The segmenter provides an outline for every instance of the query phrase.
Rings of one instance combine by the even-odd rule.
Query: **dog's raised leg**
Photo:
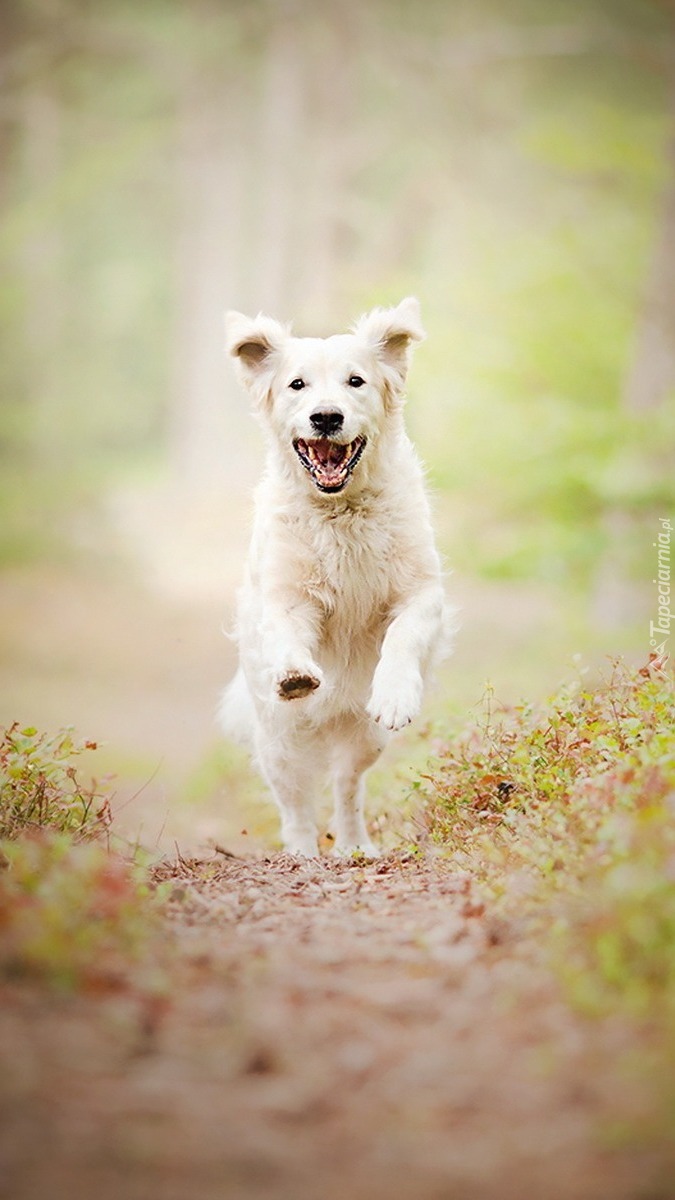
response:
[[[317,667],[301,669],[293,668],[286,668],[276,674],[275,681],[277,694],[281,700],[290,700],[304,698],[320,686],[321,680]]]
[[[308,857],[318,856],[317,828],[313,802],[313,797],[316,787],[315,771],[308,770],[299,749],[294,754],[293,749],[278,749],[273,736],[266,739],[263,732],[257,747],[258,762],[280,813],[283,846],[287,852]]]
[[[431,652],[441,633],[443,616],[443,595],[440,587],[433,585],[420,590],[398,613],[389,625],[382,645],[379,662],[374,674],[372,689],[367,708],[368,715],[377,723],[393,731],[405,727],[418,713],[422,702],[424,675]]]
[[[267,597],[260,629],[261,658],[267,667],[267,673],[274,696],[281,701],[289,702],[307,697],[321,685],[323,676],[313,657],[313,648],[316,642],[316,628],[319,617],[315,606],[289,591],[280,594],[283,599]]]
[[[335,806],[333,824],[335,840],[333,854],[344,856],[359,852],[375,858],[380,852],[367,833],[364,817],[365,782],[363,777],[365,772],[378,758],[384,743],[384,737],[361,724],[353,730],[352,736],[339,741],[335,751],[333,774],[333,785]]]

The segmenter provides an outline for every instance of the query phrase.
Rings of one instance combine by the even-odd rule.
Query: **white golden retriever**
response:
[[[269,442],[266,469],[256,494],[256,514],[245,582],[239,594],[237,632],[241,667],[221,701],[221,721],[227,735],[250,743],[280,811],[284,848],[307,857],[318,854],[315,800],[330,769],[335,789],[335,853],[377,853],[366,831],[363,813],[363,776],[381,752],[391,732],[406,726],[420,711],[424,680],[443,640],[444,602],[439,557],[435,548],[421,468],[403,425],[403,394],[411,345],[424,337],[417,300],[408,297],[396,307],[364,314],[349,333],[322,338],[292,337],[289,328],[264,315],[251,319],[232,311],[226,317],[227,346]]]

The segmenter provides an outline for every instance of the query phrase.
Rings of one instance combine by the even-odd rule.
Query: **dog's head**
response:
[[[227,350],[233,355],[240,377],[253,399],[255,410],[275,437],[280,454],[289,454],[294,468],[324,494],[342,493],[383,432],[402,398],[412,343],[424,337],[417,299],[407,298],[394,308],[374,310],[360,318],[351,333],[322,338],[293,337],[289,328],[262,314],[253,319],[233,311],[226,315]]]

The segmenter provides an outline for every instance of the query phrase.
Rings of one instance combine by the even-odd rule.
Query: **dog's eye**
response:
[[[295,378],[290,382],[289,387],[294,390],[298,391],[303,389],[306,386],[304,380],[300,378]]]
[[[361,376],[357,375],[352,375],[348,381],[349,386],[353,388],[359,388],[365,385],[365,380]]]

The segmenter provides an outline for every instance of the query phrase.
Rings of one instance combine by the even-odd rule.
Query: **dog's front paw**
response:
[[[319,687],[322,681],[320,671],[314,667],[310,670],[288,670],[279,675],[275,680],[277,696],[284,701],[290,701],[303,698],[309,695]]]
[[[371,695],[366,711],[373,721],[391,731],[400,730],[409,724],[418,714],[421,706],[423,689],[421,675],[400,678],[395,672],[381,673],[377,671],[375,676]]]

